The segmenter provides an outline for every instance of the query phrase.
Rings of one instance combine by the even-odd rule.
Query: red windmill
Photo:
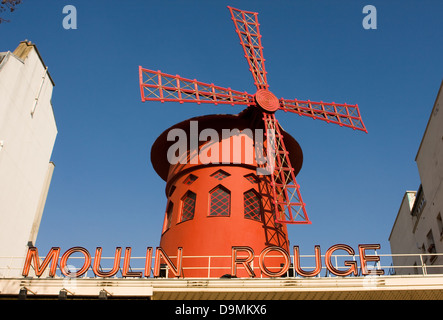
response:
[[[190,134],[192,120],[199,121],[200,129],[213,128],[219,131],[223,128],[237,128],[241,130],[249,127],[264,129],[267,141],[262,145],[264,155],[273,157],[274,162],[269,175],[254,179],[263,183],[253,191],[260,196],[261,210],[267,211],[272,217],[272,227],[266,214],[262,213],[264,228],[270,227],[284,239],[273,243],[288,250],[288,244],[286,230],[284,224],[311,224],[295,178],[301,167],[302,159],[301,150],[296,141],[280,127],[274,113],[279,110],[313,118],[367,132],[360,115],[357,105],[317,102],[297,100],[279,99],[270,91],[267,79],[257,13],[228,7],[252,74],[257,91],[253,94],[242,92],[168,74],[139,67],[140,85],[142,101],[183,102],[241,105],[249,106],[237,115],[217,115],[194,118],[178,124],[164,132],[157,140],[152,149],[151,157],[154,167],[161,177],[167,181],[166,189],[168,200],[161,246],[178,249],[176,245],[188,241],[191,234],[202,231],[202,225],[192,227],[185,231],[170,232],[169,228],[174,220],[171,198],[171,193],[180,189],[179,201],[177,222],[192,220],[196,211],[196,201],[200,194],[178,186],[177,181],[183,180],[181,186],[190,186],[197,177],[195,171],[202,166],[174,166],[167,164],[165,155],[171,144],[167,142],[166,135],[172,128],[180,128]],[[208,180],[216,174],[229,176],[240,167],[245,168],[244,164],[221,166],[218,171],[204,173],[205,179],[198,177],[201,183]],[[223,186],[210,190],[209,196],[221,199],[231,192]],[[242,188],[245,212],[251,213],[245,202],[254,205],[253,194],[247,199],[246,193]],[[243,226],[235,228],[232,223],[224,228],[225,232],[244,233]],[[217,246],[211,240],[212,246],[206,254],[226,254],[226,249],[216,251]],[[256,244],[268,245],[272,243],[268,234],[259,239]],[[208,211],[214,210],[211,203],[200,210]],[[195,252],[189,248],[185,254],[198,254],[195,244]],[[251,168],[246,172],[242,172],[242,176],[251,177]],[[255,160],[255,169],[264,165]],[[201,242],[208,240],[203,237],[199,241],[201,250]],[[168,240],[164,230],[169,230]],[[188,161],[192,151],[188,149]],[[267,200],[262,196],[265,192],[268,196]],[[188,214],[187,218],[183,219],[183,214]],[[233,243],[227,242],[227,248]],[[248,233],[249,240],[254,242]]]

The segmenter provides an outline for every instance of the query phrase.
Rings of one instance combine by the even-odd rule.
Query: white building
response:
[[[57,130],[51,100],[54,83],[35,45],[27,41],[22,41],[14,52],[0,52],[0,59],[0,277],[17,276],[18,269],[11,269],[23,265],[23,260],[27,250],[27,246],[35,243],[54,167],[50,159],[57,134]]]
[[[417,191],[406,191],[389,238],[392,254],[412,254],[401,256],[393,256],[393,263],[397,274],[428,274],[443,273],[443,225],[442,220],[443,210],[443,110],[439,109],[443,107],[443,82],[442,82],[425,131],[415,159],[421,180],[421,185]],[[408,268],[403,268],[399,266],[413,266]]]

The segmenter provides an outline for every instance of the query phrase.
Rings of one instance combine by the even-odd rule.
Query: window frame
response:
[[[174,204],[173,202],[169,200],[166,210],[165,215],[163,226],[162,234],[169,230],[171,228],[172,224],[172,218],[174,206]]]
[[[218,185],[209,191],[209,195],[208,199],[209,203],[208,208],[208,217],[230,217],[231,215],[231,191],[222,185],[220,184]],[[227,193],[228,195],[228,206],[227,210],[228,214],[226,215],[222,215],[219,214],[215,215],[210,213],[214,210],[212,210],[212,196],[215,191],[217,190],[220,189]]]
[[[180,212],[179,219],[178,223],[180,223],[192,220],[194,219],[196,207],[196,202],[197,194],[190,190],[187,190],[187,191],[182,197],[180,201]],[[184,215],[184,213],[185,199],[189,197],[189,195],[193,195],[194,197],[193,201],[192,216],[191,218],[183,219]]]
[[[193,174],[189,174],[183,181],[183,184],[190,185],[195,182],[198,178],[197,176]]]
[[[222,169],[218,169],[209,176],[219,181],[221,181],[231,176],[231,174]],[[215,177],[220,174],[223,177]]]
[[[249,189],[243,193],[243,209],[244,207],[243,215],[245,219],[254,220],[252,221],[262,222],[263,220],[263,209],[260,195],[258,193],[255,189]],[[248,193],[252,193],[256,198],[258,202],[258,209],[259,211],[257,217],[258,215],[258,219],[253,217],[247,217],[246,214],[246,194],[250,194]]]

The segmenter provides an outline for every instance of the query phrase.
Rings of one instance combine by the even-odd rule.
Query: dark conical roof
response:
[[[167,136],[170,130],[175,129],[180,129],[185,130],[189,139],[190,133],[190,125],[191,121],[198,121],[198,130],[210,129],[214,129],[221,135],[222,129],[239,129],[240,131],[248,128],[253,130],[258,129],[264,129],[263,113],[255,107],[252,106],[245,109],[237,115],[227,114],[217,114],[200,116],[188,119],[173,126],[164,131],[155,141],[151,149],[151,161],[154,169],[161,178],[166,181],[168,176],[169,168],[170,164],[168,163],[167,156],[168,150],[176,141],[168,141]],[[280,127],[280,129],[284,137],[284,142],[289,154],[291,162],[296,174],[300,171],[303,160],[303,156],[301,148],[295,139]]]

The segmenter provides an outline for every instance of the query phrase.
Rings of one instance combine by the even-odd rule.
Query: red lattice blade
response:
[[[253,96],[245,92],[236,91],[229,88],[225,88],[201,82],[194,80],[183,78],[178,75],[174,76],[159,71],[155,71],[143,68],[139,66],[140,88],[142,101],[159,101],[163,102],[167,101],[184,102],[221,104],[242,105],[249,105],[254,104]]]
[[[264,65],[265,60],[263,57],[263,48],[261,42],[261,36],[259,30],[258,13],[245,11],[233,8],[228,6],[231,13],[232,19],[235,25],[236,31],[240,39],[240,43],[244,50],[245,56],[248,62],[257,89],[268,89],[268,85],[266,77],[265,64]]]
[[[362,120],[359,110],[358,105],[354,105],[331,103],[296,100],[292,100],[280,99],[280,110],[292,112],[304,116],[325,121],[329,123],[333,123],[344,126],[363,131],[367,133],[367,130]]]
[[[280,130],[278,122],[273,114],[263,113],[267,140],[266,153],[268,158],[273,157],[275,160],[271,168],[271,180],[275,217],[276,222],[280,223],[297,224],[311,224],[306,211],[305,205],[302,199],[299,186],[296,181],[294,170],[290,162],[289,153],[286,148],[283,140],[283,136]]]

